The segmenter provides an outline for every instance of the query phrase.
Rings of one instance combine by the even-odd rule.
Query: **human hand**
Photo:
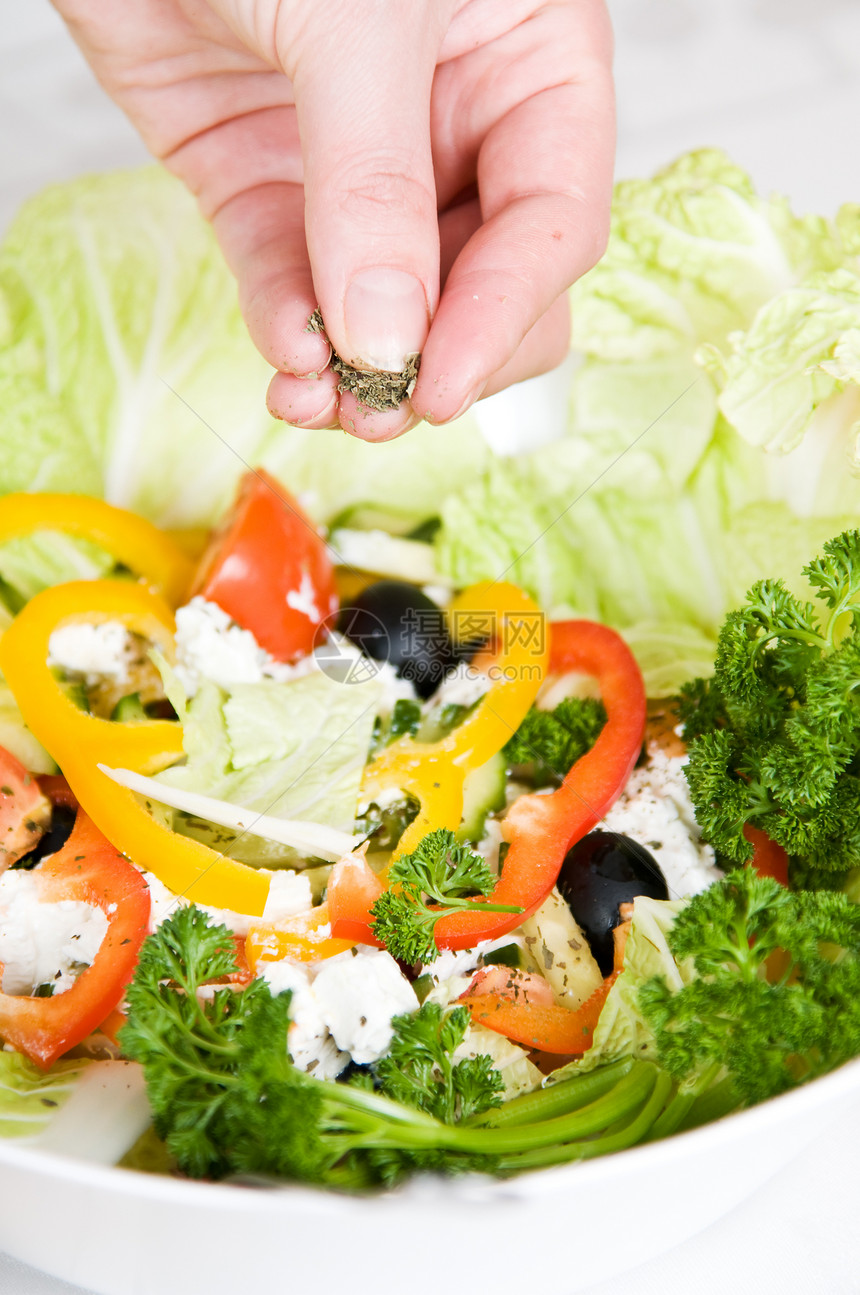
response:
[[[102,84],[136,125],[148,147],[194,191],[238,280],[241,308],[256,346],[276,370],[267,397],[273,414],[311,429],[337,424],[367,440],[384,440],[403,433],[420,418],[444,423],[481,397],[560,363],[568,344],[567,287],[593,264],[605,246],[611,189],[614,129],[610,27],[602,0],[350,0],[127,0],[119,8],[94,0],[54,0]],[[305,326],[317,303],[336,352],[357,366],[397,371],[410,352],[423,352],[413,396],[392,412],[373,412],[338,390],[327,342]]]

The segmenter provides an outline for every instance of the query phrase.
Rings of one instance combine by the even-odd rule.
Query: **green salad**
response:
[[[577,351],[566,436],[531,453],[495,456],[472,416],[380,445],[278,425],[263,412],[267,367],[251,347],[214,238],[179,185],[159,169],[88,178],[47,191],[25,206],[0,248],[0,725],[3,861],[0,889],[0,1136],[129,1167],[210,1179],[293,1180],[346,1191],[379,1190],[419,1173],[507,1175],[595,1157],[697,1126],[812,1080],[860,1054],[860,438],[860,206],[829,219],[796,216],[781,198],[764,199],[722,153],[688,154],[652,179],[618,184],[608,254],[570,293]],[[185,592],[162,612],[59,616],[32,681],[21,648],[56,591],[105,588],[121,609],[136,576],[159,581],[94,528],[6,523],[17,494],[102,500],[160,528]],[[81,776],[74,741],[53,741],[48,690],[74,713],[120,733],[164,735],[164,749],[126,767],[114,756]],[[526,625],[534,613],[546,635],[533,688],[518,676],[498,674],[500,624]],[[104,815],[100,777],[176,860],[204,860],[186,885],[139,833]],[[447,631],[472,589],[497,589],[495,631]],[[123,874],[99,900],[68,869],[99,854]],[[251,554],[245,593],[232,603],[223,568]],[[284,546],[280,588],[261,534]],[[662,731],[645,722],[645,698],[662,701]],[[433,633],[417,648],[413,624],[422,614]],[[271,630],[272,608],[287,604],[287,628]],[[599,697],[572,676],[595,675]],[[84,1014],[73,1009],[101,977]]]

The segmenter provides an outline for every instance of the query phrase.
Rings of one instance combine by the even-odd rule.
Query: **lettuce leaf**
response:
[[[607,360],[645,360],[692,349],[699,339],[722,344],[732,330],[745,327],[760,306],[809,272],[836,268],[845,256],[843,235],[819,216],[795,217],[783,198],[759,199],[749,176],[717,148],[690,152],[649,179],[623,180],[615,188],[608,255],[572,289],[574,345],[585,353]]]
[[[352,833],[363,772],[380,698],[380,688],[376,681],[349,685],[337,683],[319,671],[288,682],[237,684],[228,693],[205,680],[187,708],[183,731],[186,763],[161,772],[156,780],[168,785],[201,793],[273,817],[314,822]],[[214,845],[240,860],[272,866],[277,860],[295,862],[294,851],[248,833],[239,835],[178,814],[173,818],[176,829]]]
[[[605,258],[572,289],[574,340],[587,357],[573,377],[568,433],[561,441],[512,460],[494,462],[479,479],[459,488],[445,501],[435,542],[438,571],[456,585],[505,577],[524,586],[553,617],[584,616],[603,620],[623,632],[641,660],[649,695],[666,695],[697,674],[710,672],[719,625],[756,578],[779,575],[801,596],[804,555],[856,520],[860,504],[860,285],[856,261],[860,238],[860,208],[844,208],[835,221],[793,215],[782,198],[759,199],[745,173],[714,149],[687,155],[650,180],[623,181],[616,188],[610,244]]]
[[[826,467],[836,474],[836,489],[840,469],[854,473],[855,483],[860,477],[860,451],[857,444],[860,420],[860,275],[845,267],[831,274],[813,275],[802,284],[780,294],[759,311],[748,331],[732,339],[732,349],[717,375],[724,383],[719,402],[723,415],[749,443],[785,454],[796,448],[807,434],[827,436],[821,426],[812,431],[813,417],[819,409],[828,408],[846,428],[841,460],[825,466],[821,475],[830,478]],[[704,358],[706,364],[712,357],[706,352]]]

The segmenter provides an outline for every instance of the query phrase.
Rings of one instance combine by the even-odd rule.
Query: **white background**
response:
[[[832,214],[842,201],[860,201],[860,85],[860,0],[609,0],[618,35],[616,69],[620,112],[618,176],[648,174],[688,148],[719,144],[751,172],[761,190],[787,193],[797,210]],[[860,1103],[853,1116],[738,1209],[680,1247],[624,1276],[594,1287],[591,1295],[658,1295],[794,1294],[851,1295],[860,1291],[860,1155]],[[0,0],[0,231],[6,226],[20,202],[45,184],[86,172],[145,161],[144,150],[122,117],[103,96],[46,0]],[[77,1290],[0,1255],[1,1295],[72,1295]],[[559,1273],[556,1295],[565,1295],[564,1273]]]

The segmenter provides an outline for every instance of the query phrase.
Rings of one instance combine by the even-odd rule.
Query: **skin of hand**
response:
[[[556,366],[566,353],[570,331],[566,288],[600,258],[608,232],[614,148],[611,26],[601,0],[180,0],[54,0],[103,87],[127,114],[151,151],[194,192],[238,281],[241,307],[255,345],[276,370],[267,398],[273,414],[309,429],[337,425],[366,440],[390,440],[423,419],[437,423],[455,418],[480,397]],[[327,342],[305,328],[317,303],[336,351],[357,367],[398,371],[409,352],[422,351],[420,374],[410,400],[392,412],[376,413],[338,391]]]

